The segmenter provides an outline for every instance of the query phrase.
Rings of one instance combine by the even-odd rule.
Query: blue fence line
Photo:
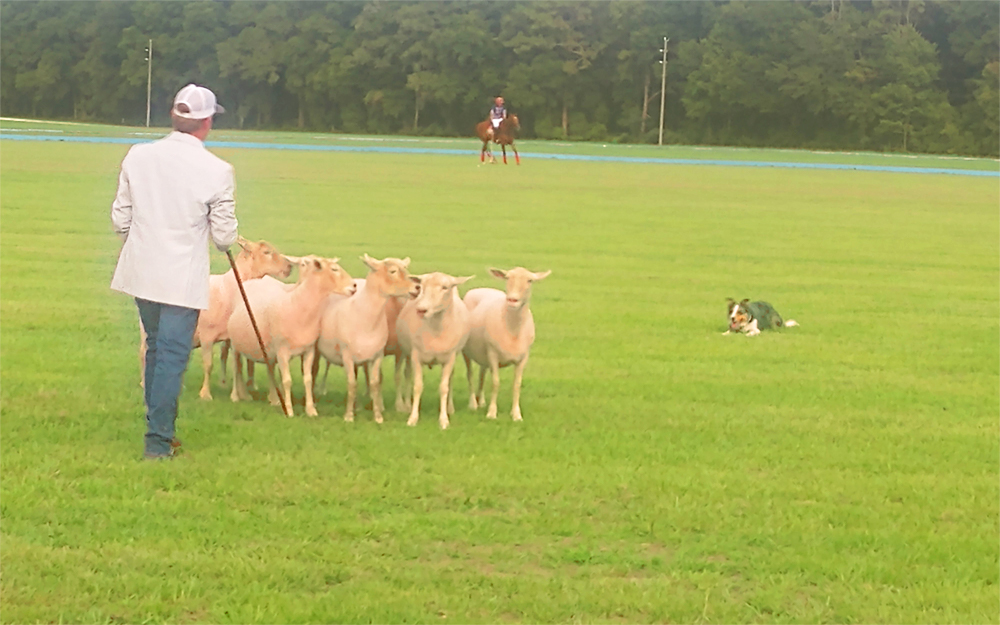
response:
[[[1000,178],[1000,171],[944,168],[866,165],[854,164],[816,163],[699,159],[686,159],[618,156],[581,155],[550,153],[522,153],[522,157],[529,159],[540,159],[603,162],[642,163],[676,165],[701,165],[743,167],[765,167],[826,170],[841,170],[906,173],[938,174]],[[480,154],[478,150],[368,146],[338,146],[216,141],[207,141],[205,146],[223,148],[296,150],[300,151],[450,155],[473,156]],[[152,141],[150,139],[107,137],[72,137],[40,136],[0,133],[0,140],[45,141],[92,143],[134,144]]]

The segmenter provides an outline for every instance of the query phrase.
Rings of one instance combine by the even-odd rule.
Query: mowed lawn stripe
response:
[[[539,334],[525,378],[522,424],[509,421],[511,372],[503,371],[498,421],[468,411],[464,365],[456,366],[453,428],[441,433],[432,417],[439,369],[428,374],[420,426],[391,411],[380,428],[363,408],[354,424],[343,423],[343,372],[334,368],[318,419],[286,419],[263,401],[233,405],[215,376],[211,404],[196,398],[202,374],[197,355],[187,373],[178,430],[187,452],[169,464],[141,463],[142,424],[135,304],[107,288],[119,248],[108,217],[123,147],[5,142],[2,175],[0,455],[4,621],[377,622],[993,622],[998,609],[998,454],[1000,223],[996,182],[958,177],[538,161],[505,167],[431,156],[217,150],[236,166],[241,234],[269,240],[285,253],[337,255],[355,278],[365,275],[358,255],[412,257],[412,271],[478,276],[468,286],[502,287],[486,267],[553,269],[531,298]],[[802,326],[755,337],[724,336],[725,297],[765,299]],[[394,389],[388,364],[384,391],[390,407]],[[226,257],[213,252],[213,271],[226,271]],[[301,381],[295,376],[296,412],[302,413]]]

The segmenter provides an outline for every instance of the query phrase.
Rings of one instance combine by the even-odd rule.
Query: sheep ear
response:
[[[472,275],[471,276],[457,277],[453,278],[452,283],[452,287],[458,286],[474,278],[476,276]]]
[[[408,257],[405,258],[401,260],[402,267],[407,269],[409,265],[411,261],[412,260]]]
[[[251,242],[241,236],[238,236],[237,242],[240,247],[245,250],[250,244],[251,246]]]
[[[741,306],[744,306],[748,304],[749,303],[749,299],[747,298],[745,299],[743,299],[740,303]]]
[[[329,263],[334,264],[339,263],[340,259],[339,257],[333,257],[335,258],[330,258],[326,259]]]
[[[285,259],[294,264],[299,264],[301,261],[302,257],[286,255],[283,255]]]
[[[313,258],[312,261],[313,265],[316,270],[321,270],[322,268],[322,264],[319,258]]]
[[[488,272],[495,277],[505,281],[508,277],[506,272],[500,269],[494,268],[488,268]]]
[[[367,267],[373,271],[377,271],[382,262],[371,257],[366,253],[360,257],[362,261]]]
[[[543,280],[551,274],[551,270],[547,270],[547,271],[539,273],[534,273],[532,276],[532,280],[537,281]]]
[[[420,285],[424,276],[422,275],[408,275],[409,279],[414,283]]]

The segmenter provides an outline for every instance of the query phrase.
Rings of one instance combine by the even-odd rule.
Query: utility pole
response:
[[[150,110],[151,88],[151,63],[153,52],[152,40],[150,37],[148,44],[148,46],[146,50],[147,54],[148,67],[147,72],[147,98],[146,121],[146,127],[148,128],[150,124]]]
[[[667,66],[667,52],[669,39],[665,37],[663,47],[660,51],[663,53],[663,57],[660,62],[662,66],[661,91],[661,99],[658,146],[663,146],[663,131],[664,123],[665,101],[666,72]]]

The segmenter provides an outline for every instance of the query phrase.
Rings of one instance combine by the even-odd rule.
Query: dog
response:
[[[737,302],[729,297],[728,302],[728,313],[729,329],[722,334],[727,335],[733,332],[742,332],[749,336],[757,336],[762,330],[767,329],[798,326],[797,322],[791,319],[784,321],[774,308],[769,303],[762,301],[751,302],[747,299]]]

